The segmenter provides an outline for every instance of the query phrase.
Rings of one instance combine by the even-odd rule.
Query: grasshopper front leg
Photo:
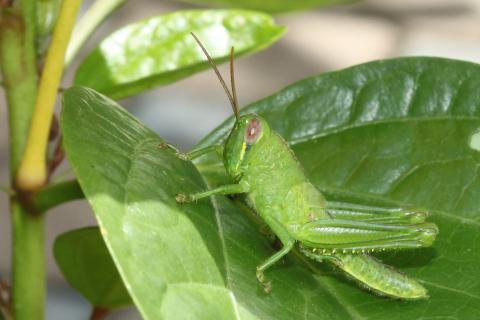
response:
[[[178,156],[184,160],[192,160],[197,158],[203,155],[211,152],[215,152],[218,157],[222,159],[223,153],[223,146],[221,145],[211,145],[206,147],[193,150],[187,153],[182,153]]]
[[[188,195],[182,194],[178,194],[174,197],[178,203],[184,203],[191,202],[207,197],[214,195],[222,195],[235,194],[244,193],[249,191],[249,185],[246,183],[241,181],[237,184],[230,184],[221,186],[215,189],[209,190],[202,192],[194,194]]]

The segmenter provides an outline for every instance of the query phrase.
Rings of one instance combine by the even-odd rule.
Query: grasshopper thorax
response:
[[[253,151],[260,141],[264,139],[270,135],[270,128],[266,120],[255,114],[249,114],[240,117],[235,123],[233,128],[225,143],[224,154],[224,164],[227,172],[235,181],[239,181],[248,165],[249,154]]]

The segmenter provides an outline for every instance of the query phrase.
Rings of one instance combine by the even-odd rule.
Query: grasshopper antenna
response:
[[[239,115],[238,106],[236,102],[236,92],[234,86],[233,88],[234,96],[231,94],[226,84],[217,67],[215,63],[208,53],[206,49],[201,42],[197,36],[192,32],[191,33],[191,34],[200,47],[207,58],[208,61],[212,68],[216,74],[229,100],[237,120],[239,119]],[[231,70],[233,70],[233,51],[232,49],[231,56]],[[232,75],[232,85],[234,85],[233,74]]]
[[[233,98],[233,109],[236,116],[237,120],[239,119],[239,110],[237,97],[236,90],[235,82],[234,65],[234,48],[232,45],[231,49],[230,60],[230,70],[231,82],[231,86]]]

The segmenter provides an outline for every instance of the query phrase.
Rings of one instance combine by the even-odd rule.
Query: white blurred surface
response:
[[[306,77],[376,59],[413,55],[441,56],[480,62],[480,0],[419,0],[396,1],[368,0],[354,5],[286,15],[277,18],[280,23],[288,26],[288,33],[276,44],[267,50],[253,56],[237,60],[236,67],[239,101],[244,105],[271,94],[291,83]],[[120,102],[163,137],[183,150],[188,149],[232,112],[213,72],[208,71],[178,82]],[[58,208],[49,213],[47,227],[48,238],[46,250],[48,261],[49,292],[48,301],[48,319],[86,319],[89,312],[89,305],[65,283],[53,260],[51,249],[54,238],[65,231],[96,223],[86,202],[79,201]],[[136,20],[165,12],[189,7],[175,3],[151,0],[131,1],[116,13],[108,23],[100,28],[83,52],[82,57],[103,37],[119,27]],[[8,278],[10,271],[10,235],[7,195],[0,193],[0,276]],[[5,100],[0,89],[0,186],[8,185],[8,166],[7,129]],[[134,311],[125,310],[112,315],[108,319],[133,319],[138,317]]]

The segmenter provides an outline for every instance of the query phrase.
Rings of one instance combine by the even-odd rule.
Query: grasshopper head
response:
[[[206,49],[195,34],[191,34],[202,50],[212,68],[215,72],[229,100],[236,118],[235,124],[225,144],[224,153],[224,164],[228,173],[234,180],[239,181],[246,168],[248,156],[255,147],[257,143],[270,134],[270,129],[267,122],[262,118],[254,114],[240,116],[236,92],[234,76],[234,48],[232,47],[230,53],[230,65],[231,85],[232,93],[229,89],[219,71],[215,63],[208,53]]]
[[[246,167],[248,156],[259,142],[270,134],[270,129],[266,120],[259,116],[254,114],[248,114],[238,118],[229,136],[226,141],[224,151],[224,164],[227,172],[234,180],[239,181]]]

